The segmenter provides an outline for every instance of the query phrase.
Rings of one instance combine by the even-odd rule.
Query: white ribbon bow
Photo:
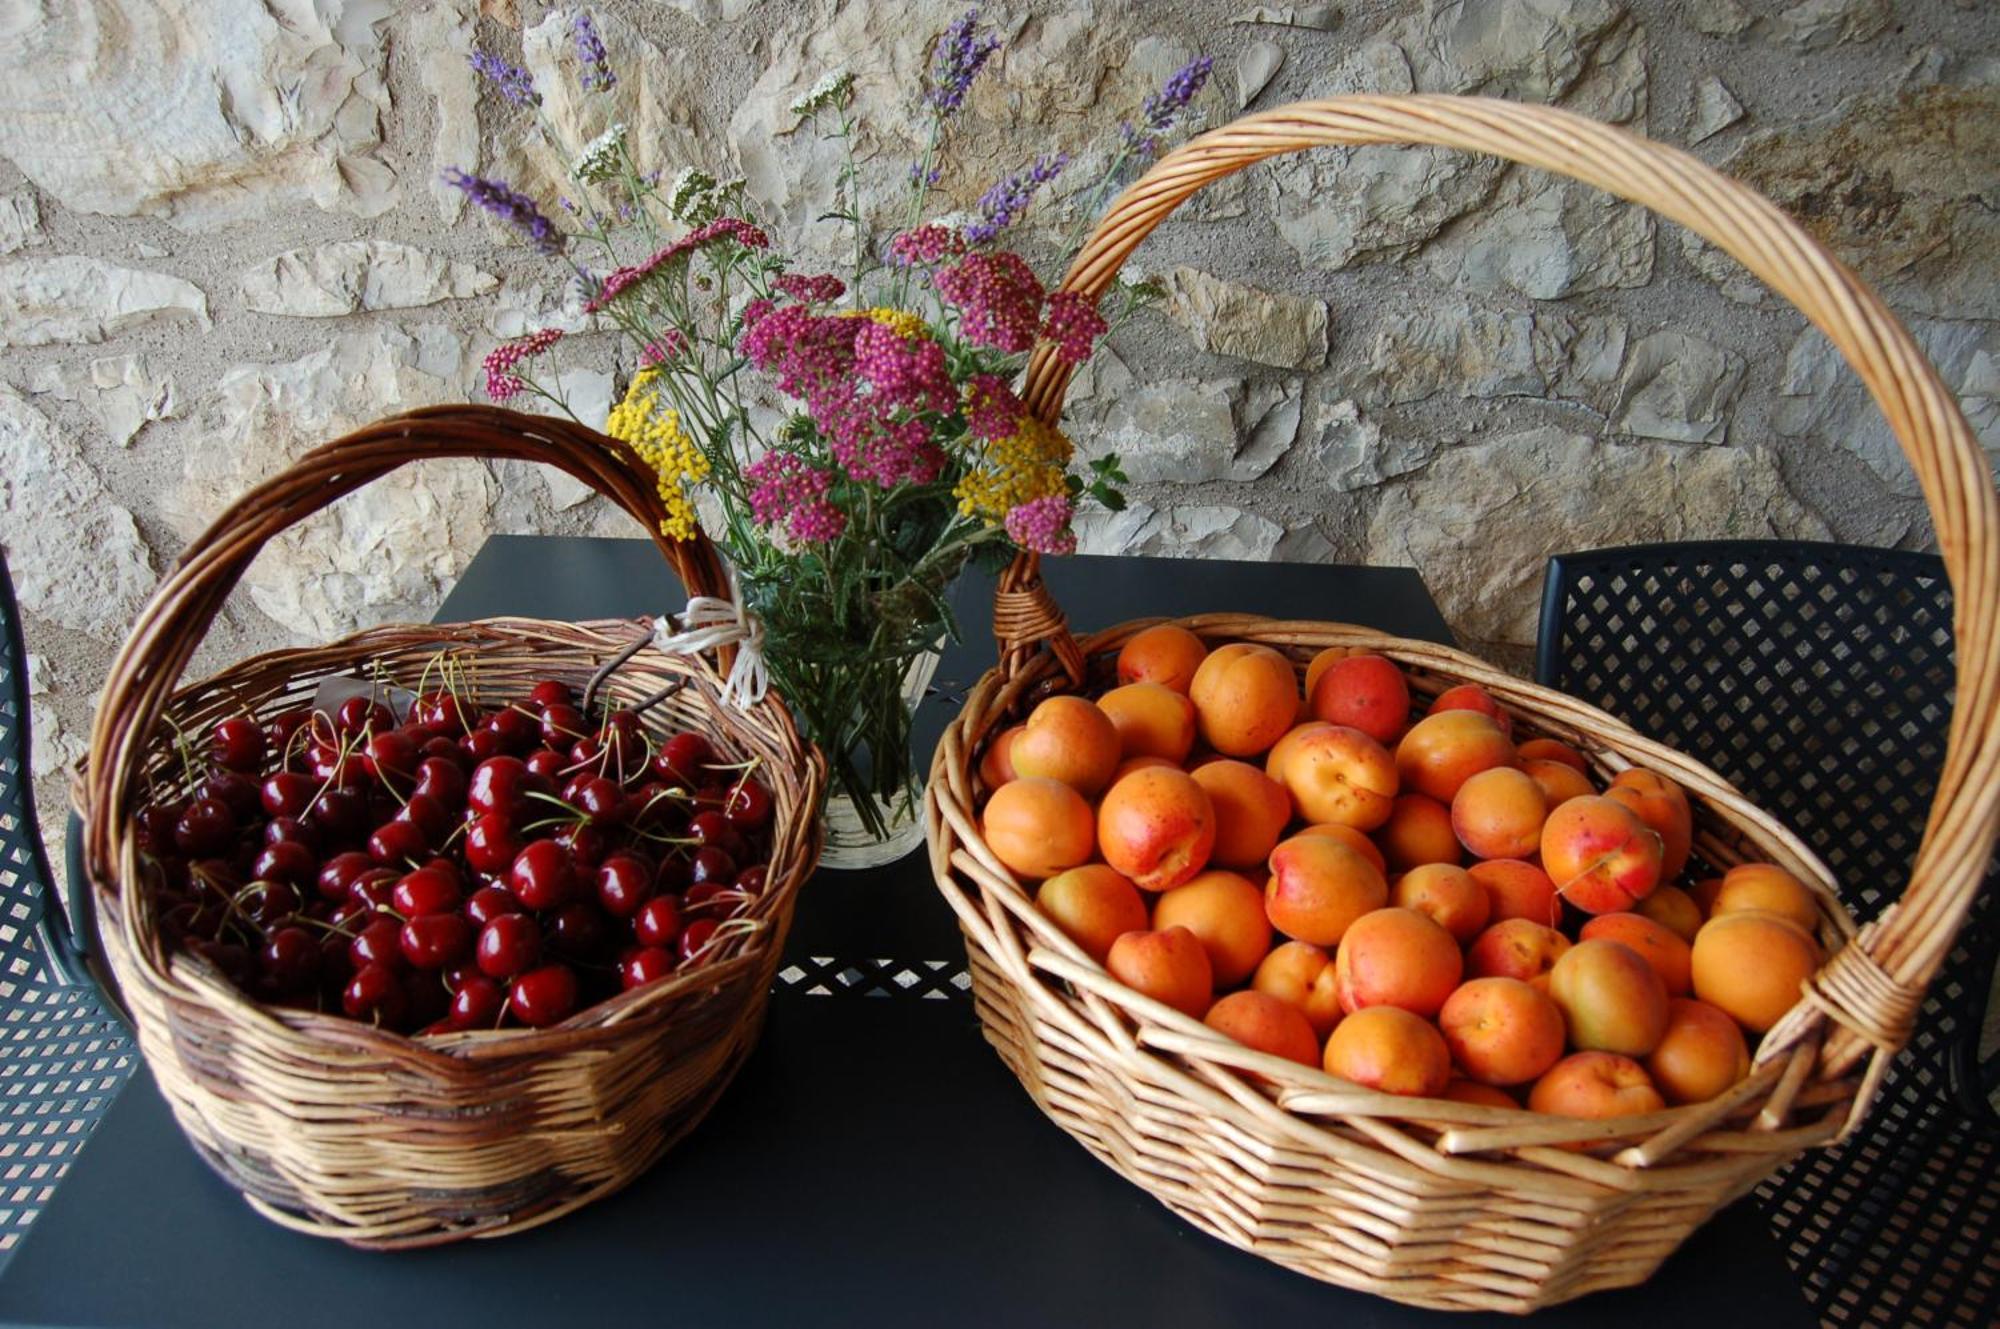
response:
[[[673,654],[695,655],[726,645],[737,645],[734,660],[722,690],[722,699],[741,711],[760,703],[769,690],[769,672],[762,652],[763,624],[746,609],[734,569],[729,572],[730,599],[702,596],[691,597],[679,617],[680,627],[676,631],[671,616],[657,617],[653,625],[653,644],[661,651]]]

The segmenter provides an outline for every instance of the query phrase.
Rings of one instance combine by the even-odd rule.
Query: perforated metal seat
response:
[[[1795,829],[1836,872],[1844,902],[1862,922],[1902,893],[1942,763],[1952,693],[1951,590],[1936,556],[1836,545],[1778,541],[1629,547],[1560,556],[1549,561],[1539,638],[1537,677],[1704,761]],[[2000,1322],[2000,1123],[1977,1051],[1993,975],[2000,894],[1991,875],[1957,946],[1931,988],[1917,1028],[1864,1125],[1842,1146],[1810,1153],[1759,1190],[1767,1215],[1810,1299],[1829,1326],[1933,1324],[1981,1329]]]
[[[37,827],[31,783],[31,749],[26,656],[10,579],[0,563],[0,736],[0,1269],[58,1184],[89,1133],[136,1066],[138,1056],[123,1027],[87,981],[65,981],[77,970],[51,962],[61,951],[60,915],[46,913],[53,881]]]

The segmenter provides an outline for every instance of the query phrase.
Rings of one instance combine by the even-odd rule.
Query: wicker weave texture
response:
[[[2000,815],[2000,512],[1985,459],[1951,396],[1903,329],[1868,289],[1768,201],[1689,156],[1566,112],[1469,97],[1341,97],[1252,115],[1173,151],[1113,203],[1074,261],[1063,288],[1098,296],[1145,237],[1199,188],[1274,154],[1327,145],[1420,144],[1487,153],[1591,182],[1690,227],[1740,260],[1826,332],[1875,396],[1924,485],[1954,587],[1958,670],[1949,750],[1906,896],[1861,930],[1840,907],[1827,870],[1797,838],[1705,767],[1597,710],[1448,650],[1340,625],[1214,615],[1180,621],[1211,641],[1263,641],[1304,662],[1326,645],[1380,651],[1414,671],[1420,692],[1478,682],[1514,714],[1519,732],[1557,737],[1587,753],[1603,775],[1627,765],[1646,765],[1681,782],[1697,811],[1697,853],[1715,868],[1751,859],[1780,862],[1814,887],[1830,958],[1790,1014],[1762,1040],[1753,1074],[1716,1101],[1603,1124],[1381,1095],[1246,1049],[1116,983],[1037,913],[1026,889],[980,842],[976,767],[985,742],[1048,693],[1108,686],[1109,656],[1142,622],[1074,640],[1027,554],[1000,579],[1001,664],[976,687],[937,751],[926,804],[933,870],[965,933],[986,1034],[1046,1112],[1099,1156],[1208,1232],[1316,1277],[1424,1306],[1522,1311],[1645,1278],[1703,1220],[1803,1149],[1836,1138],[1864,1112],[1984,874]],[[1031,359],[1025,398],[1046,421],[1058,418],[1071,370],[1043,344]]]

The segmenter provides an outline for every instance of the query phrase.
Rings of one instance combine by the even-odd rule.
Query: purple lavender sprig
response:
[[[581,67],[579,82],[583,90],[609,90],[616,85],[617,79],[609,61],[608,53],[588,12],[579,11],[572,19],[571,32],[576,57]]]
[[[567,237],[542,213],[534,200],[500,181],[478,177],[457,169],[450,169],[443,173],[443,181],[464,192],[477,206],[523,233],[541,254],[552,257],[563,252]]]
[[[930,73],[931,86],[926,97],[939,115],[949,115],[962,105],[970,85],[988,59],[1002,46],[998,37],[977,32],[979,11],[976,6],[969,9],[943,33],[934,52]]]
[[[1171,76],[1158,93],[1149,95],[1143,104],[1141,123],[1136,126],[1130,121],[1124,122],[1122,128],[1127,149],[1141,157],[1149,157],[1158,151],[1165,133],[1173,127],[1180,115],[1205,86],[1212,69],[1213,57],[1203,56],[1188,63]]]
[[[468,61],[475,72],[493,84],[501,95],[509,102],[517,106],[537,106],[542,102],[529,72],[483,50],[473,50]]]
[[[966,239],[977,246],[988,243],[1023,215],[1040,187],[1057,177],[1069,162],[1068,153],[1038,156],[1029,169],[1006,177],[990,188],[980,199],[981,220],[966,226]]]

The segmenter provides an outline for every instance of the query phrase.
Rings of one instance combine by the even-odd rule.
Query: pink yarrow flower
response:
[[[1041,331],[1042,337],[1054,343],[1058,360],[1080,365],[1091,357],[1096,339],[1107,333],[1109,325],[1090,300],[1077,292],[1059,291],[1049,297],[1045,321]]]
[[[810,304],[830,303],[843,295],[847,287],[841,279],[831,274],[822,274],[810,276],[787,273],[778,277],[773,284],[776,289],[801,303]]]
[[[968,383],[965,394],[965,411],[968,428],[975,437],[988,442],[1008,437],[1016,431],[1021,416],[1026,413],[1025,405],[1000,377],[988,374],[975,375]]]
[[[661,338],[647,344],[641,352],[640,363],[643,368],[660,365],[680,355],[686,349],[686,337],[677,329],[669,329]]]
[[[937,290],[961,312],[961,332],[970,343],[1010,353],[1028,351],[1039,332],[1045,295],[1043,286],[1023,259],[1010,251],[967,255],[935,276]]]
[[[1063,555],[1075,552],[1077,540],[1070,526],[1074,513],[1072,499],[1063,495],[1053,495],[1031,500],[1012,509],[1006,516],[1005,527],[1010,538],[1021,547],[1042,554]]]
[[[945,414],[957,404],[957,392],[950,378],[944,347],[927,336],[907,338],[881,323],[863,319],[854,341],[855,368],[867,381],[883,407]]]
[[[948,257],[956,257],[966,251],[966,241],[958,230],[939,223],[930,223],[899,234],[890,243],[891,258],[900,266],[929,265]]]
[[[749,500],[754,521],[768,529],[782,522],[788,535],[803,544],[828,543],[843,533],[847,518],[828,497],[833,475],[794,455],[771,453],[745,468],[744,477],[751,485]]]
[[[486,394],[494,401],[508,401],[525,389],[525,384],[514,371],[522,361],[544,353],[564,336],[563,330],[555,328],[544,328],[521,338],[504,343],[488,353],[483,362]]]
[[[723,217],[705,224],[659,250],[638,264],[620,267],[607,274],[597,292],[585,306],[585,313],[598,313],[626,290],[644,280],[663,267],[707,245],[723,239],[731,239],[747,248],[760,249],[769,247],[769,237],[763,230],[737,218]]]

